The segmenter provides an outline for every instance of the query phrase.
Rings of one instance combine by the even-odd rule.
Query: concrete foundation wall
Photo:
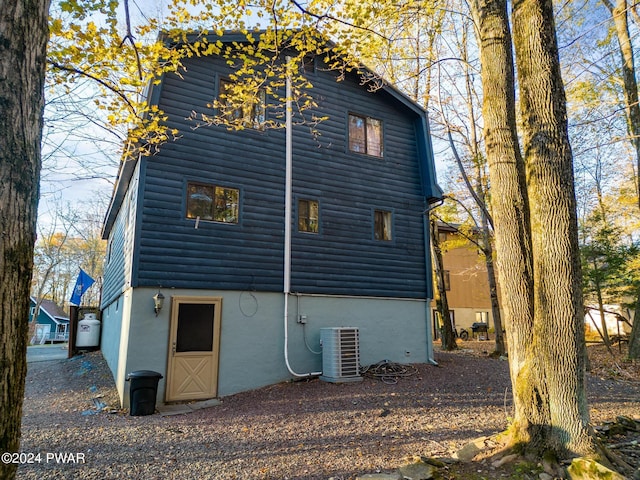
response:
[[[284,354],[285,336],[284,316],[285,296],[281,293],[237,291],[214,291],[171,289],[162,289],[166,303],[157,318],[154,313],[152,297],[158,289],[138,288],[124,296],[123,307],[128,310],[117,314],[108,311],[103,334],[103,353],[114,374],[123,406],[129,406],[127,374],[136,370],[151,370],[161,373],[164,378],[159,382],[157,402],[164,402],[169,346],[171,296],[203,296],[222,297],[220,356],[219,363],[218,393],[221,397],[287,380],[295,376],[287,367]],[[385,360],[402,363],[423,363],[432,360],[429,311],[424,300],[369,298],[324,296],[289,296],[287,329],[289,366],[295,374],[319,373],[323,369],[320,341],[320,327],[358,327],[360,336],[360,362],[363,366]],[[305,316],[306,323],[297,322],[301,315]],[[118,341],[119,359],[114,358]],[[118,325],[122,331],[118,334]]]
[[[124,295],[121,295],[104,309],[101,316],[101,348],[102,354],[113,374],[120,397],[122,398],[123,392],[123,386],[118,382],[116,377],[119,369],[120,357],[120,350],[122,327],[124,307]]]

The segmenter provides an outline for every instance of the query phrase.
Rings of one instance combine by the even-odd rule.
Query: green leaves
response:
[[[580,248],[582,267],[584,293],[588,300],[594,302],[594,296],[597,292],[604,297],[605,302],[618,303],[626,296],[632,296],[640,279],[637,274],[640,257],[640,252],[637,245],[629,240],[621,228],[616,226],[601,211],[595,211],[581,227],[582,244]]]

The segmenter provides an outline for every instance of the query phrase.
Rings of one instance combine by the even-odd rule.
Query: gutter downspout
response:
[[[432,274],[430,255],[431,251],[429,237],[429,221],[428,217],[431,210],[443,204],[445,200],[441,200],[433,205],[428,204],[425,198],[425,209],[423,212],[423,227],[425,267],[426,279],[431,278]],[[437,362],[433,357],[433,344],[431,316],[430,302],[432,299],[427,298],[425,304],[425,310],[427,325],[427,333],[426,337],[428,356],[428,363],[438,366]]]
[[[287,73],[286,82],[286,122],[285,126],[286,146],[285,191],[285,216],[284,249],[284,352],[285,364],[290,374],[296,377],[306,377],[319,376],[323,372],[314,372],[302,374],[295,372],[291,367],[288,356],[288,329],[289,303],[291,276],[291,262],[292,210],[292,106],[291,77]],[[287,68],[291,58],[286,56]]]

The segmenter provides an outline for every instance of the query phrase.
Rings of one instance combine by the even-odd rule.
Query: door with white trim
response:
[[[217,396],[218,367],[219,356],[221,312],[222,299],[218,297],[202,297],[172,296],[170,341],[167,374],[166,401],[186,401],[213,398]]]

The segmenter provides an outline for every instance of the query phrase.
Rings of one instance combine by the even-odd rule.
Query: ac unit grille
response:
[[[359,381],[363,379],[359,374],[359,366],[360,362],[359,353],[359,332],[357,328],[349,327],[341,327],[337,328],[321,328],[321,338],[323,353],[323,374],[320,379],[332,382],[338,382]]]

